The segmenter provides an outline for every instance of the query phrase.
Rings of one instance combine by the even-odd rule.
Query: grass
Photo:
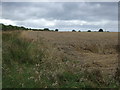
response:
[[[32,35],[33,34],[32,38],[28,36],[27,35],[26,33],[18,31],[13,31],[9,32],[3,32],[3,37],[2,35],[3,43],[3,48],[2,46],[3,52],[2,69],[3,77],[2,84],[3,88],[118,88],[119,86],[119,82],[114,77],[118,76],[118,74],[119,73],[115,74],[114,73],[110,76],[104,72],[102,72],[101,68],[98,67],[94,68],[88,68],[88,66],[89,66],[92,61],[89,63],[88,57],[85,58],[83,54],[80,55],[80,58],[76,57],[71,51],[75,52],[75,50],[83,53],[87,56],[88,53],[94,55],[97,53],[98,56],[105,53],[104,52],[108,49],[105,49],[107,44],[108,43],[106,43],[102,45],[104,46],[99,46],[100,42],[96,42],[97,44],[96,43],[93,49],[92,45],[93,46],[95,42],[91,42],[89,41],[85,43],[82,43],[81,46],[83,45],[86,48],[90,48],[90,53],[88,49],[87,55],[83,48],[79,47],[78,46],[81,41],[78,44],[77,41],[74,44],[67,41],[61,42],[62,40],[62,39],[66,39],[65,36],[62,38],[57,38],[58,40],[57,42],[53,37],[49,36],[49,41],[46,37],[41,36],[48,33],[48,32],[46,32],[41,35],[33,35],[35,34],[33,31]],[[113,55],[117,53],[113,45],[107,47],[110,51],[110,48]],[[94,48],[101,48],[103,47],[103,51],[99,51]],[[58,34],[60,32],[49,32],[49,33],[53,34],[54,33]],[[87,66],[85,66],[86,62],[81,62],[86,60],[87,58]],[[32,33],[26,32],[30,35]],[[111,54],[106,52],[107,55]],[[68,47],[70,47],[70,51],[69,49]],[[119,72],[119,69],[118,71],[115,72]],[[61,46],[60,43],[62,44]],[[79,56],[77,53],[76,54]]]

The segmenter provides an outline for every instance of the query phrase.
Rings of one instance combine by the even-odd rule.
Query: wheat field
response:
[[[34,31],[30,31],[28,32],[24,32],[23,31],[22,36],[30,39],[38,41],[36,40],[39,38],[43,38],[45,43],[49,44],[50,43],[56,48],[68,57],[72,59],[77,62],[77,61],[80,63],[76,63],[79,68],[79,64],[80,65],[90,68],[99,68],[103,70],[105,70],[105,72],[109,71],[110,72],[114,71],[117,65],[118,59],[117,44],[118,46],[118,33],[114,32],[44,32]]]
[[[45,88],[50,87],[59,87],[57,88],[64,87],[62,88],[69,87],[80,87],[84,88],[89,87],[118,87],[118,82],[113,79],[119,76],[117,75],[116,77],[116,68],[118,68],[118,33],[116,32],[59,32],[37,31],[26,31],[18,32],[16,36],[14,37],[18,37],[17,41],[13,36],[15,35],[12,35],[14,32],[12,31],[10,32],[3,32],[3,46],[4,44],[3,53],[3,65],[4,69],[3,76],[4,74],[3,81],[3,87],[15,87],[14,83],[12,86],[9,82],[8,84],[10,78],[11,78],[11,82],[15,82],[15,80],[19,80],[18,81],[17,87],[41,87]],[[7,77],[8,73],[7,70],[9,69],[9,65],[10,65],[14,68],[9,70],[11,70],[11,76]],[[10,37],[6,39],[6,38],[10,33]],[[15,73],[20,73],[21,76],[20,76]],[[9,53],[8,51],[12,52],[14,54]],[[20,79],[22,80],[20,82],[19,79]],[[6,55],[11,54],[8,56]],[[7,86],[6,84],[7,81]]]

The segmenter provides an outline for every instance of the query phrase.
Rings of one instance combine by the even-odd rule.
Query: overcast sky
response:
[[[101,28],[108,31],[118,31],[118,3],[116,2],[55,2],[57,3],[51,2],[3,2],[2,5],[2,17],[0,17],[0,21],[1,23],[14,25],[23,26],[30,28],[39,28],[44,29],[42,28],[56,29],[56,28],[62,31],[70,31],[74,29],[78,31],[79,30],[83,31],[92,30],[97,30]]]

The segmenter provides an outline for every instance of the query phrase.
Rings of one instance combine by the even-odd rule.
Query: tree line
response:
[[[14,30],[27,30],[29,29],[22,26],[20,27],[18,26],[8,25],[0,24],[0,26],[1,26],[3,31]]]
[[[3,31],[7,31],[20,30],[26,30],[39,31],[58,31],[58,29],[53,30],[49,30],[49,28],[39,29],[35,29],[27,28],[23,26],[18,26],[8,25],[0,24],[0,26]]]
[[[99,29],[98,32],[104,32],[104,30],[103,29]],[[76,32],[76,30],[72,30],[72,32]],[[86,31],[89,32],[93,32],[90,30]],[[81,30],[77,31],[80,32],[81,32]],[[96,32],[95,30],[94,32]],[[108,30],[107,32],[109,32]]]
[[[39,31],[54,31],[58,32],[59,30],[58,29],[52,30],[48,29],[50,28],[39,29],[35,29],[27,28],[22,26],[18,26],[8,25],[0,24],[0,28],[1,26],[3,31],[7,31],[20,30],[26,30]],[[104,32],[103,29],[99,29],[98,32]],[[72,30],[72,32],[76,32],[76,30]],[[86,31],[89,32],[93,32],[90,30]],[[77,31],[80,32],[81,32],[81,30]],[[107,32],[109,32],[108,30]]]

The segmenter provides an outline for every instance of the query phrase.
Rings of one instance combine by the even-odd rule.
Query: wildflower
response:
[[[37,74],[40,72],[36,71],[34,72]]]

